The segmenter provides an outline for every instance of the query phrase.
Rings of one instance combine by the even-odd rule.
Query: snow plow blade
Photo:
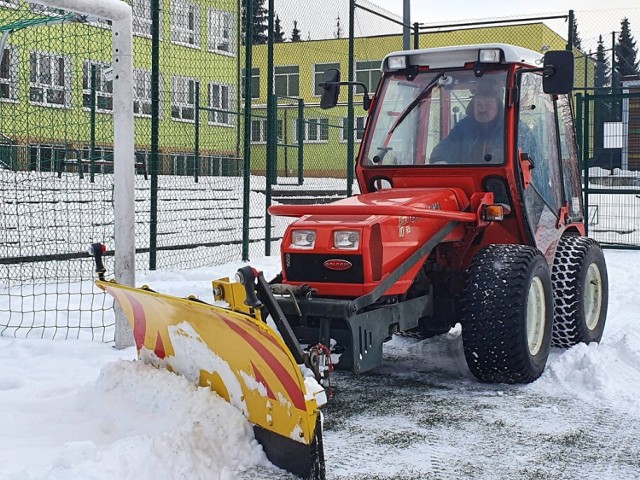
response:
[[[213,282],[216,301],[222,298],[229,303],[230,308],[215,306],[190,297],[186,299],[158,293],[146,287],[132,288],[113,282],[98,280],[96,285],[114,297],[124,312],[131,325],[140,361],[181,374],[196,384],[210,388],[242,412],[253,425],[256,438],[273,464],[305,479],[324,480],[324,464],[320,407],[327,401],[324,391],[314,378],[304,378],[300,366],[278,333],[262,321],[260,309],[246,306],[247,293],[242,285],[223,279]]]

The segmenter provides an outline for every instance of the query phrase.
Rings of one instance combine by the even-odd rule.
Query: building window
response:
[[[83,108],[91,108],[92,72],[92,66],[95,66],[96,74],[96,83],[94,87],[95,91],[95,107],[97,111],[110,112],[113,110],[113,83],[112,79],[113,69],[110,64],[100,63],[93,62],[89,60],[85,60],[83,64]]]
[[[327,64],[316,64],[314,67],[314,96],[322,96],[324,88],[320,85],[324,80],[324,74],[327,70],[332,69],[340,69],[340,63],[331,63]]]
[[[267,119],[254,119],[251,123],[251,143],[267,143]],[[276,128],[277,142],[280,143],[283,141],[283,119],[277,119]]]
[[[183,0],[172,0],[171,5],[172,12],[171,19],[171,38],[172,42],[190,46],[200,47],[201,26],[201,20],[200,5]]]
[[[61,146],[40,145],[29,146],[29,164],[28,169],[32,171],[53,172],[62,171],[63,167],[62,163],[65,161],[66,155],[66,148]]]
[[[328,118],[305,118],[304,137],[302,141],[316,143],[326,143],[329,139],[329,125]],[[294,136],[294,137],[297,142],[297,121]]]
[[[63,107],[71,107],[71,57],[45,52],[40,52],[32,51],[30,54],[30,88],[29,97],[31,103],[44,106]]]
[[[6,46],[3,53],[0,65],[0,99],[4,100],[17,101],[18,99],[18,51],[16,47],[12,46]]]
[[[140,69],[134,69],[133,73],[134,83],[134,89],[133,93],[134,99],[134,113],[136,116],[147,117],[151,117],[151,71]]]
[[[152,35],[152,21],[151,0],[132,0],[133,20],[133,34],[150,38]],[[162,38],[162,21],[160,21],[160,35]],[[162,9],[160,12],[160,20],[162,17]]]
[[[60,17],[64,16],[69,13],[63,9],[59,8],[50,7],[42,5],[30,3],[28,8],[33,12],[43,15],[54,17]]]
[[[233,14],[229,12],[224,12],[210,9],[208,15],[209,26],[208,45],[209,51],[235,56],[235,42],[234,44],[235,34],[234,28],[235,22],[235,18]]]
[[[0,7],[18,8],[19,6],[19,0],[0,0]]]
[[[363,139],[366,122],[366,117],[359,116],[354,118],[354,130],[351,136],[354,140],[354,141],[358,142]],[[342,131],[341,142],[347,142],[349,138],[349,134],[347,130],[347,117],[342,117]]]
[[[233,87],[227,85],[223,85],[210,83],[208,91],[208,107],[214,110],[208,112],[208,123],[213,124],[232,126],[235,124],[235,116],[232,112],[234,111],[230,108],[234,104],[233,91]]]
[[[171,115],[173,119],[194,122],[195,118],[195,88],[196,80],[192,78],[178,76],[174,76],[172,79],[172,95]]]
[[[195,159],[195,155],[188,153],[175,153],[171,155],[170,171],[169,174],[171,175],[186,176],[190,176],[195,175],[195,170],[196,166]]]
[[[363,62],[356,62],[356,81],[364,83],[370,93],[375,92],[378,84],[382,76],[381,67],[380,69],[381,61],[365,61]],[[364,90],[360,87],[356,87],[356,93],[362,94]]]
[[[81,149],[81,156],[83,163],[83,171],[88,174],[91,170],[91,164],[93,160],[94,173],[109,174],[113,174],[114,170],[113,166],[114,162],[114,156],[113,149],[99,146],[94,147],[93,152],[93,158],[91,154],[91,149],[88,145]]]
[[[276,66],[274,69],[275,94],[279,96],[286,96],[295,97],[299,96],[299,66]]]
[[[251,98],[260,98],[260,68],[251,68]],[[244,99],[245,95],[246,69],[242,69],[242,96]]]

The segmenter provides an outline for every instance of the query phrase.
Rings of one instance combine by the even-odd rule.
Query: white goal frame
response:
[[[135,286],[135,230],[134,167],[135,163],[134,148],[133,73],[133,52],[132,7],[121,0],[29,0],[46,7],[57,8],[92,17],[98,17],[112,22],[114,146],[114,200],[115,252],[115,278],[118,283],[129,286]],[[133,345],[133,335],[128,322],[117,301],[114,306],[116,319],[115,324],[115,348],[123,348]]]

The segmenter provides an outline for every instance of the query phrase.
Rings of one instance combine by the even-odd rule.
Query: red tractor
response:
[[[573,82],[572,52],[548,52],[544,55],[513,46],[497,44],[441,48],[393,53],[382,64],[384,75],[372,102],[365,93],[365,106],[370,112],[357,163],[357,177],[361,194],[326,205],[271,206],[271,214],[300,217],[288,228],[282,242],[282,273],[271,282],[247,265],[238,271],[236,283],[224,278],[213,282],[214,299],[227,302],[227,307],[210,304],[192,296],[185,299],[104,280],[101,244],[93,244],[99,287],[115,297],[130,323],[141,361],[169,369],[217,392],[247,417],[271,462],[304,478],[325,479],[320,409],[327,401],[322,385],[329,349],[342,354],[336,367],[362,373],[382,364],[382,344],[398,332],[428,337],[444,333],[460,323],[466,360],[473,375],[486,382],[524,383],[534,381],[544,370],[551,345],[564,347],[601,340],[607,311],[608,281],[603,253],[597,243],[585,237],[584,216],[570,95]],[[326,74],[322,107],[336,105],[341,83],[337,69]],[[278,332],[263,320],[270,314]]]
[[[361,194],[326,205],[275,205],[268,210],[274,215],[300,217],[286,229],[282,242],[282,274],[271,284],[278,303],[300,343],[332,345],[341,355],[338,367],[360,373],[382,364],[382,344],[398,332],[428,337],[447,332],[459,322],[469,370],[483,382],[530,383],[543,373],[551,346],[564,347],[601,340],[605,323],[608,297],[607,271],[602,249],[585,235],[581,185],[572,111],[573,55],[567,51],[550,51],[544,54],[505,44],[487,44],[390,53],[381,64],[384,75],[371,102],[365,92],[365,107],[370,112],[357,161],[356,174]],[[356,82],[340,82],[338,70],[326,73],[322,106],[328,109],[336,104],[340,86]]]

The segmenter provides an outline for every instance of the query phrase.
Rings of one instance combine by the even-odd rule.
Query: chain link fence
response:
[[[373,95],[381,76],[380,63],[387,53],[403,49],[402,18],[369,1],[332,0],[328,2],[274,0],[274,17],[270,18],[264,0],[250,3],[258,17],[243,17],[245,2],[232,0],[129,0],[134,12],[135,197],[137,269],[187,269],[272,253],[290,220],[268,216],[266,209],[273,202],[304,203],[328,202],[358,192],[353,179],[355,161],[366,124],[362,87],[342,87],[338,107],[325,111],[319,107],[324,71],[338,67],[344,80],[361,81]],[[113,339],[111,302],[93,288],[93,265],[84,248],[91,242],[107,242],[107,269],[113,272],[113,108],[110,24],[99,19],[83,18],[61,10],[46,10],[18,0],[0,1],[1,60],[0,69],[0,182],[3,192],[0,241],[0,335]],[[640,8],[573,12],[577,30],[572,29],[569,11],[530,18],[497,18],[434,24],[412,24],[411,46],[422,48],[479,43],[511,43],[542,52],[572,45],[576,60],[578,135],[583,158],[590,233],[605,244],[638,245],[638,171],[640,160],[640,133],[636,79],[611,52],[620,41],[623,18],[627,18],[633,34],[640,28]]]

